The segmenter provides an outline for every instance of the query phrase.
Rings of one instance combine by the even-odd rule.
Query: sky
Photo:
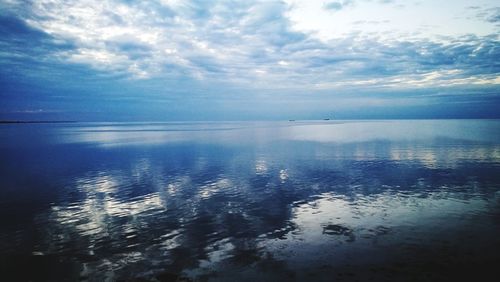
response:
[[[418,0],[250,1],[217,0],[209,1],[154,0],[148,1],[116,0],[0,0],[0,120],[151,121],[212,120],[250,120],[402,118],[500,118],[500,2],[492,0],[446,0],[440,1]]]

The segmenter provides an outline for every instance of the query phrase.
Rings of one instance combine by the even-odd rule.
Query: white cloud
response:
[[[25,19],[28,24],[51,35],[58,40],[71,42],[76,48],[56,52],[55,56],[65,62],[84,64],[101,71],[124,73],[135,79],[174,77],[239,84],[249,87],[280,88],[316,87],[322,89],[345,87],[413,87],[444,86],[448,84],[498,84],[498,71],[490,59],[495,57],[498,36],[485,42],[483,35],[494,32],[494,23],[474,21],[460,16],[467,1],[457,1],[447,5],[426,1],[419,4],[396,1],[337,1],[342,9],[325,9],[325,1],[302,1],[288,0],[284,2],[270,1],[181,1],[167,0],[129,3],[116,0],[97,1],[36,0],[25,13]],[[425,29],[427,25],[436,34],[448,36],[446,42],[440,42]],[[471,38],[458,37],[463,33],[473,33]],[[491,5],[492,1],[481,1],[478,5]],[[8,4],[11,10],[17,9],[14,4]],[[458,72],[451,75],[452,69]]]
[[[469,33],[483,35],[495,33],[497,30],[494,24],[472,18],[467,15],[471,2],[466,0],[450,1],[434,1],[430,0],[418,1],[372,1],[368,0],[346,1],[335,1],[327,2],[320,0],[303,1],[299,0],[285,0],[291,7],[287,15],[291,21],[294,29],[298,31],[310,33],[317,38],[326,42],[333,39],[349,36],[354,32],[367,37],[383,37],[389,39],[403,39],[422,38],[465,35]],[[493,1],[488,0],[474,1],[474,5],[485,6],[499,5]]]

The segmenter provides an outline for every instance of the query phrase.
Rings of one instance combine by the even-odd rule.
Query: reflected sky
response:
[[[470,261],[475,265],[485,265],[498,259],[500,217],[500,122],[491,120],[447,120],[439,121],[355,121],[208,123],[106,123],[19,125],[0,126],[4,138],[0,143],[2,176],[0,250],[4,267],[25,280],[32,280],[34,275],[46,280],[88,280],[172,277],[200,280],[229,281],[243,277],[262,281],[323,280],[331,276],[382,279],[389,273],[394,281],[409,273],[420,277],[431,275],[438,280],[450,273],[431,271],[433,263],[439,262],[445,270]],[[42,264],[43,269],[34,268],[33,274],[23,274],[20,270]]]

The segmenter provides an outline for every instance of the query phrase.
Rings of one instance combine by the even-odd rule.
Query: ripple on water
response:
[[[34,269],[33,275],[23,280],[33,280],[36,275],[53,281],[86,279],[90,281],[134,279],[157,280],[241,280],[242,276],[254,281],[296,280],[301,281],[328,279],[371,278],[360,274],[372,272],[363,268],[369,265],[383,278],[401,269],[415,275],[426,272],[429,265],[449,267],[498,261],[500,243],[498,238],[500,193],[498,126],[493,126],[481,135],[459,130],[444,138],[446,122],[426,123],[394,121],[388,122],[329,124],[272,127],[239,126],[225,125],[211,131],[212,126],[182,125],[123,125],[100,125],[79,130],[78,126],[64,129],[63,142],[29,151],[23,144],[9,144],[9,151],[1,151],[3,164],[1,197],[3,214],[0,232],[0,252],[10,260],[0,265],[21,272]],[[43,270],[54,270],[54,276],[43,276]],[[453,122],[453,128],[462,128],[462,122]],[[473,131],[477,127],[465,126]]]

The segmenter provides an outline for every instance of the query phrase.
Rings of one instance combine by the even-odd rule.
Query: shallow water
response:
[[[500,257],[500,120],[444,120],[392,121],[135,123],[5,124],[0,126],[0,213],[1,221],[0,238],[1,274],[13,280],[30,281],[87,280],[91,281],[136,279],[167,281],[193,280],[210,281],[274,281],[427,280],[439,280],[469,276],[476,278],[497,273]]]

